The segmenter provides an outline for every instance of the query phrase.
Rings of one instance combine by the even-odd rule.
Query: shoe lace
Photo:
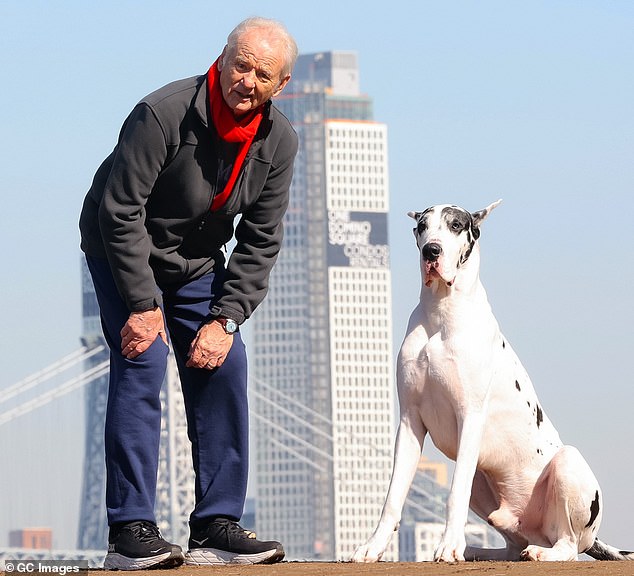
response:
[[[238,536],[245,537],[252,539],[256,539],[256,533],[245,529],[238,524],[237,522],[233,521],[227,521],[226,526],[227,532],[234,534]]]
[[[152,523],[147,521],[138,521],[127,526],[138,540],[145,542],[151,542],[161,538],[158,527]]]

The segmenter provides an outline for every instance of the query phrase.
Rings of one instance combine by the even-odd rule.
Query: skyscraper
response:
[[[372,119],[372,99],[360,93],[356,53],[339,51],[300,55],[290,84],[276,102],[298,132],[300,143],[285,226],[284,245],[271,278],[269,294],[254,316],[251,325],[252,388],[254,401],[257,496],[256,523],[262,537],[276,537],[284,543],[289,558],[346,559],[371,532],[378,519],[389,480],[392,458],[394,399],[392,348],[391,285],[387,231],[388,204],[387,126]]]

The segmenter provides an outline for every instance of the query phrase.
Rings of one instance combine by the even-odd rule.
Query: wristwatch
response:
[[[217,317],[216,320],[222,325],[224,329],[226,334],[234,334],[238,329],[238,324],[235,320],[228,318],[221,317]]]

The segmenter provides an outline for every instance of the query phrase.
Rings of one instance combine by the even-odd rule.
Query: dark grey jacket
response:
[[[287,207],[294,160],[297,150],[297,136],[286,117],[269,103],[232,193],[223,207],[212,213],[209,209],[214,196],[227,179],[218,182],[219,160],[227,149],[208,120],[207,81],[204,75],[171,83],[146,97],[134,109],[124,123],[115,149],[98,169],[84,203],[80,219],[81,248],[88,255],[108,258],[119,291],[131,311],[143,311],[161,303],[160,288],[198,278],[224,262],[223,248],[233,237],[235,216],[242,215],[235,229],[236,244],[228,261],[223,293],[212,312],[243,322],[263,299],[268,288],[268,279],[281,245],[283,217]],[[235,150],[231,150],[228,162],[232,163]]]

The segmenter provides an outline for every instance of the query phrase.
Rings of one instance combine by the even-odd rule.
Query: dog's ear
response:
[[[476,234],[476,240],[479,235],[479,228],[481,223],[487,218],[491,211],[499,205],[503,201],[500,199],[495,202],[489,205],[485,208],[473,213],[472,213],[474,233]]]
[[[412,218],[418,223],[419,220],[422,214],[422,212],[416,211],[410,211],[406,213],[408,214],[407,215]],[[418,227],[414,227],[413,229],[413,233],[416,238],[417,235],[417,231]]]

